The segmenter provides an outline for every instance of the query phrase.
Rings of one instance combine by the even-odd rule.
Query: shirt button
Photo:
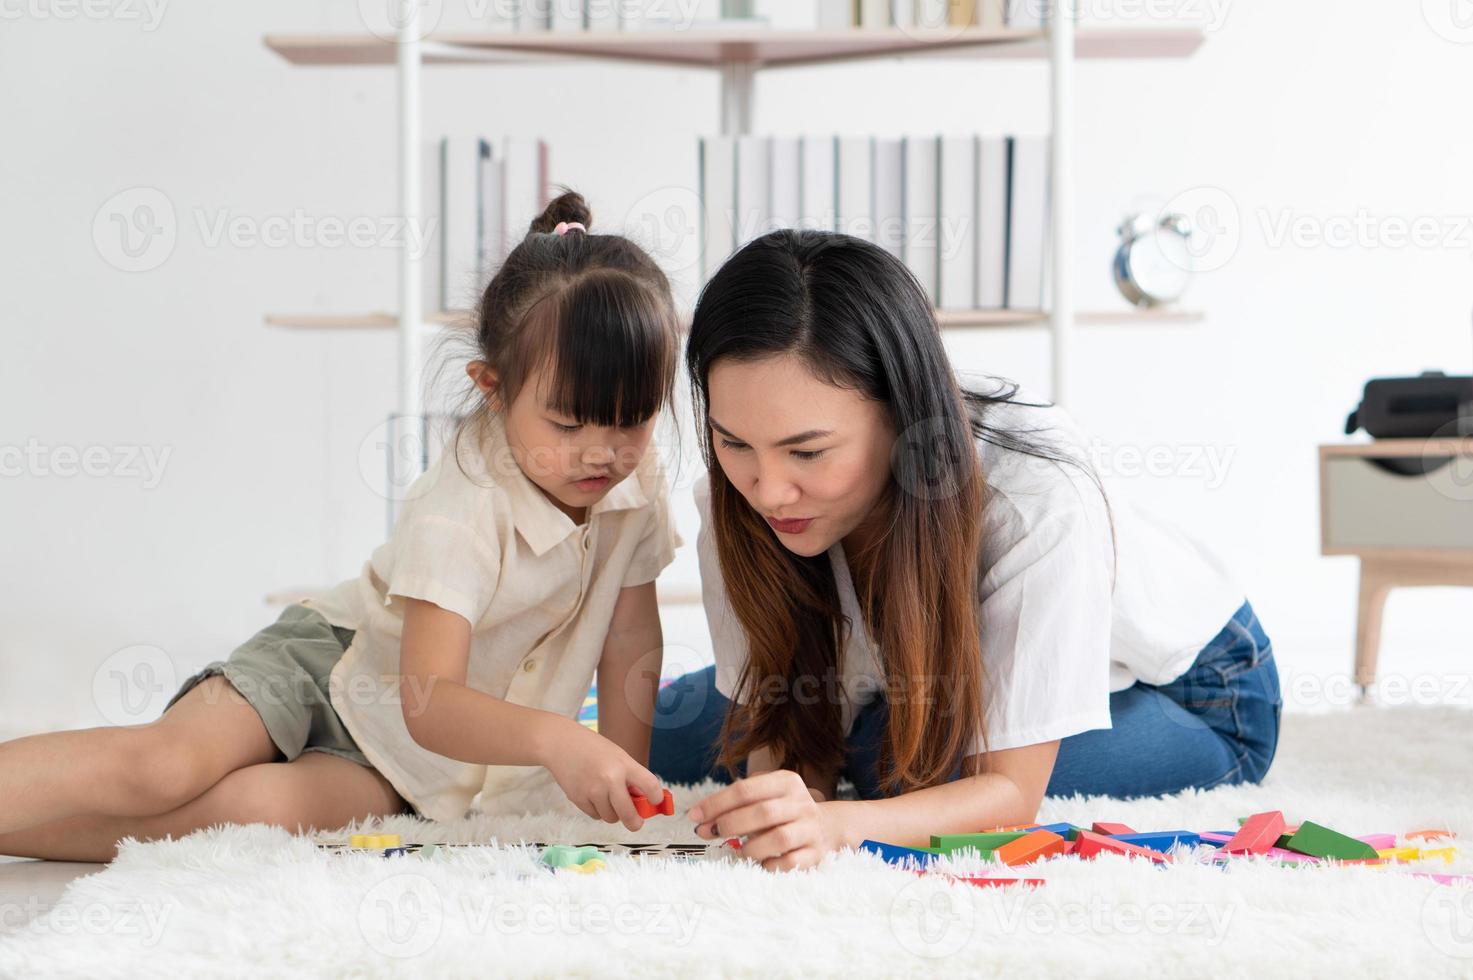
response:
[[[530,673],[536,671],[536,660],[528,660],[524,662],[523,667],[524,672]]]

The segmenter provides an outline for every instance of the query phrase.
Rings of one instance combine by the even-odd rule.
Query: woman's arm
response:
[[[786,769],[750,776],[708,797],[688,813],[698,823],[697,835],[708,838],[746,836],[742,854],[776,871],[817,865],[828,852],[870,839],[911,847],[927,846],[932,834],[980,832],[990,827],[1023,824],[1034,821],[1057,755],[1057,741],[968,758],[966,769],[973,773],[950,783],[876,801],[816,801],[800,775]]]
[[[663,659],[663,638],[654,581],[622,589],[617,601],[597,671],[599,733],[619,746],[642,765],[648,765],[652,727]]]

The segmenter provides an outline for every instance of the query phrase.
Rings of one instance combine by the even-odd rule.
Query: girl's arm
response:
[[[400,705],[409,735],[424,749],[456,760],[483,765],[535,765],[547,768],[571,802],[587,815],[608,822],[622,822],[629,830],[638,830],[643,822],[635,810],[628,787],[636,787],[649,798],[659,799],[663,786],[645,766],[614,744],[571,719],[546,711],[517,705],[464,685],[470,649],[470,624],[462,617],[423,600],[406,599],[401,651]]]
[[[1057,753],[1057,741],[968,758],[962,779],[883,800],[816,802],[801,776],[789,770],[771,771],[744,779],[708,797],[689,812],[700,836],[708,838],[746,836],[742,854],[772,870],[813,866],[832,850],[856,846],[867,839],[911,847],[926,847],[932,834],[976,832],[991,827],[1031,823],[1036,818]]]
[[[648,765],[653,720],[663,658],[663,637],[654,582],[621,589],[597,669],[598,725],[599,733],[619,746],[642,765]]]

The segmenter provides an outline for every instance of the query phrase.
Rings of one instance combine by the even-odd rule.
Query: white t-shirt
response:
[[[1161,685],[1183,674],[1244,601],[1243,593],[1211,551],[1178,528],[1113,497],[1109,507],[1091,478],[1079,467],[1042,460],[979,440],[977,446],[989,493],[984,507],[979,601],[988,745],[993,751],[1026,746],[1111,726],[1108,695],[1138,682]],[[727,602],[710,521],[708,476],[695,486],[702,523],[698,544],[704,600],[714,647],[717,689],[730,699],[747,656],[746,636]],[[873,701],[885,688],[878,650],[864,625],[841,541],[829,550],[840,601],[849,624],[839,670],[843,726],[847,732],[859,707]],[[1030,437],[1077,459],[1088,459],[1085,439],[1062,408],[994,407],[988,424],[1008,430],[1033,430]],[[983,751],[981,733],[973,739],[973,754]],[[1018,400],[1039,401],[1020,391]],[[1116,548],[1110,545],[1113,516]]]
[[[638,468],[589,509],[587,523],[577,526],[522,473],[506,446],[504,425],[492,423],[481,447],[467,435],[460,450],[464,473],[450,451],[415,482],[389,541],[377,549],[359,577],[308,603],[335,625],[358,631],[330,678],[331,702],[365,756],[407,801],[432,820],[461,818],[480,791],[491,796],[517,786],[540,771],[535,767],[471,765],[430,752],[413,741],[403,720],[399,688],[404,598],[422,599],[460,615],[473,625],[465,685],[506,701],[576,718],[595,674],[620,590],[653,581],[672,560],[681,540],[670,518],[667,487],[655,453],[648,453]]]

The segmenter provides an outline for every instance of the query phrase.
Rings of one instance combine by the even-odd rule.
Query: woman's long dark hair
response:
[[[701,292],[685,354],[710,479],[712,522],[726,594],[747,636],[749,655],[722,737],[722,763],[729,767],[761,746],[772,752],[778,766],[832,775],[844,761],[845,737],[835,685],[845,629],[867,625],[879,648],[890,718],[881,754],[880,784],[898,793],[947,781],[985,724],[983,675],[978,618],[982,514],[987,490],[976,450],[976,438],[1065,463],[1070,459],[1041,448],[1023,434],[988,425],[990,409],[1013,400],[1018,388],[1007,383],[988,393],[962,390],[946,354],[931,304],[919,284],[900,261],[873,243],[831,232],[779,230],[750,242],[725,263]],[[726,477],[716,460],[709,418],[708,380],[712,365],[725,358],[750,362],[778,355],[798,356],[819,379],[885,405],[897,434],[889,491],[870,520],[872,545],[849,558],[865,624],[845,624],[828,556],[801,557],[786,549]],[[823,696],[801,699],[795,692],[816,688]]]

